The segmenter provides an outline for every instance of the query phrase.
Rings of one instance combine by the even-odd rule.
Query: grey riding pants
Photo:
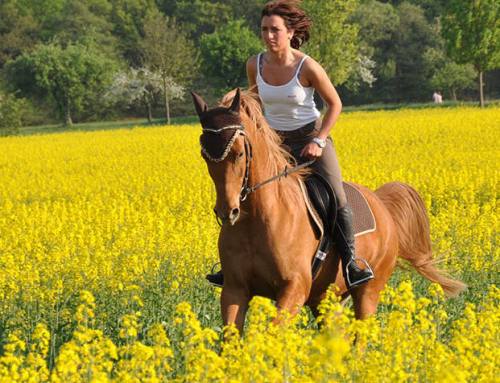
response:
[[[342,183],[341,171],[332,139],[328,136],[326,146],[323,150],[322,156],[317,159],[311,166],[315,171],[323,176],[330,184],[334,191],[338,201],[338,209],[347,205],[346,195]],[[291,131],[276,131],[282,137],[284,147],[290,152],[299,164],[307,161],[307,158],[301,158],[300,154],[302,150],[312,139],[318,135],[320,125],[317,120],[298,129]]]

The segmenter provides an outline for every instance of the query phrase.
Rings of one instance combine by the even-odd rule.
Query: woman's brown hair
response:
[[[309,30],[312,24],[311,20],[299,6],[301,0],[276,0],[267,3],[264,7],[261,14],[261,19],[265,16],[269,16],[276,15],[282,17],[284,20],[286,27],[294,30],[294,34],[291,40],[291,46],[296,49],[299,49],[302,44],[309,40],[310,35]]]

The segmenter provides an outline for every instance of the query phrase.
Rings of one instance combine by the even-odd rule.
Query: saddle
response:
[[[313,173],[304,180],[303,191],[310,216],[314,223],[313,227],[320,240],[315,256],[312,263],[312,274],[314,279],[333,244],[337,228],[336,221],[337,207],[337,200],[334,191],[326,179],[317,173]],[[362,193],[354,184],[343,182],[344,189],[348,203],[353,211],[353,229],[356,236],[372,232],[376,230],[376,224],[373,213],[368,203]]]

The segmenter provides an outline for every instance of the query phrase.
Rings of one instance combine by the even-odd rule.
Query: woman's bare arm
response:
[[[246,65],[246,69],[248,84],[248,89],[253,92],[258,93],[258,90],[256,84],[257,56],[251,56],[247,61]]]
[[[309,59],[305,62],[309,65],[305,66],[306,72],[305,74],[307,79],[323,99],[327,107],[325,114],[323,118],[322,125],[318,137],[325,140],[328,136],[331,130],[337,121],[342,109],[342,103],[338,94],[322,66],[313,59]]]

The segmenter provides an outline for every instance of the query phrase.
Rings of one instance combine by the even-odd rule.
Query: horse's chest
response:
[[[235,273],[241,283],[247,286],[252,294],[268,297],[274,299],[290,279],[299,272],[300,264],[296,261],[302,257],[301,246],[297,243],[293,244],[289,241],[279,240],[275,238],[269,238],[269,233],[254,233],[250,230],[245,230],[245,235],[235,235],[229,236],[229,232],[225,233],[220,243],[224,244],[219,250],[225,273]]]

